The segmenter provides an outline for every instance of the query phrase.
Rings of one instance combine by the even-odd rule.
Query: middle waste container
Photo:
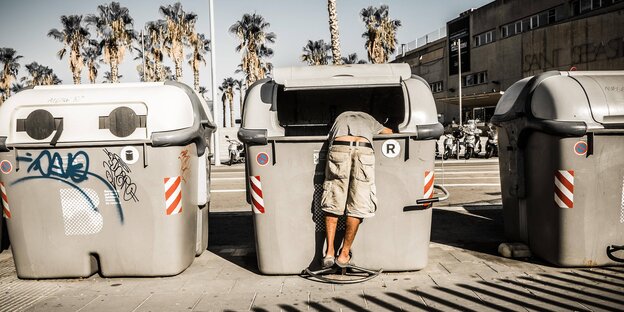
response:
[[[104,276],[162,276],[178,274],[191,264],[195,256],[206,249],[208,219],[208,155],[207,142],[215,126],[206,113],[207,104],[188,86],[175,82],[155,83],[111,84],[71,86],[40,86],[17,93],[0,106],[0,163],[4,166],[0,178],[10,213],[6,218],[17,274],[21,278],[87,277],[98,271]]]
[[[508,239],[527,244],[533,254],[553,264],[561,266],[590,266],[620,264],[624,261],[624,251],[614,250],[610,247],[624,245],[624,71],[562,72],[554,71],[523,79],[508,88],[496,107],[492,122],[501,127],[499,131],[501,184],[505,232]]]
[[[363,222],[353,246],[354,261],[359,267],[382,268],[386,271],[419,270],[427,265],[432,213],[430,206],[418,206],[415,201],[431,195],[433,182],[435,142],[443,132],[443,126],[438,122],[435,104],[428,84],[422,79],[412,75],[408,64],[377,65],[321,66],[285,68],[274,69],[274,79],[261,80],[250,87],[247,93],[239,139],[247,145],[246,169],[248,178],[248,199],[254,213],[257,258],[259,270],[265,274],[297,274],[307,267],[318,267],[319,259],[323,256],[325,235],[324,215],[319,206],[323,188],[328,132],[335,118],[344,111],[365,111],[381,122],[387,121],[401,133],[375,136],[373,144],[376,156],[375,163],[378,206],[375,216]],[[344,231],[344,224],[339,223],[337,232]]]

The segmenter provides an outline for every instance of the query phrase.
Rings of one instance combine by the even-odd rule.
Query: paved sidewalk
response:
[[[309,281],[297,276],[265,276],[258,273],[255,256],[252,215],[248,213],[224,212],[210,214],[210,249],[195,260],[189,268],[177,276],[162,278],[103,278],[96,275],[85,279],[32,281],[17,279],[10,251],[0,252],[0,311],[272,311],[442,311],[455,310],[470,311],[585,310],[624,311],[624,267],[581,269],[552,268],[536,259],[510,260],[496,255],[496,247],[502,240],[502,210],[487,206],[486,209],[434,209],[432,233],[428,266],[422,271],[395,273],[384,273],[377,278],[364,283],[351,285],[333,285]]]

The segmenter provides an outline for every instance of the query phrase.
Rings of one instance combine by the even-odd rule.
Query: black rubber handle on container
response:
[[[612,260],[616,262],[619,262],[624,263],[624,258],[619,258],[613,255],[612,253],[619,251],[623,251],[624,249],[624,245],[610,245],[612,246],[608,246],[606,250],[607,256]]]

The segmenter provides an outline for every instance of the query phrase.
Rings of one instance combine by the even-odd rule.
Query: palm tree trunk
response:
[[[199,83],[200,85],[199,76],[199,71],[195,69],[194,70],[194,87],[196,91],[199,91]]]
[[[118,66],[116,52],[114,56],[113,54],[110,59],[111,78],[111,82],[113,83],[117,83],[118,81]]]
[[[342,64],[340,48],[340,44],[336,5],[336,0],[328,0],[329,22],[331,38],[331,42],[333,59],[334,64],[338,65]]]
[[[230,112],[230,127],[234,127],[235,123],[234,122],[233,102],[233,96],[231,96],[230,98],[229,96]]]
[[[96,82],[96,70],[94,61],[90,61],[89,64],[89,79],[91,84],[95,84]]]
[[[239,111],[241,116],[240,116],[242,120],[243,106],[243,98],[244,100],[243,93],[243,85],[242,83],[239,92],[239,106],[240,111]]]
[[[176,80],[178,81],[182,81],[182,74],[181,59],[175,59],[175,64]]]
[[[223,105],[223,126],[225,129],[226,125],[226,100],[228,99],[225,99],[222,101]]]

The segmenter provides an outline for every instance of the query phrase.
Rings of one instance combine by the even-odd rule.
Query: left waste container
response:
[[[0,154],[3,207],[17,273],[19,278],[58,278],[87,277],[99,271],[102,276],[167,276],[181,273],[207,247],[210,162],[209,145],[215,126],[209,115],[207,102],[189,87],[176,82],[67,86],[40,86],[17,93],[0,106]]]

